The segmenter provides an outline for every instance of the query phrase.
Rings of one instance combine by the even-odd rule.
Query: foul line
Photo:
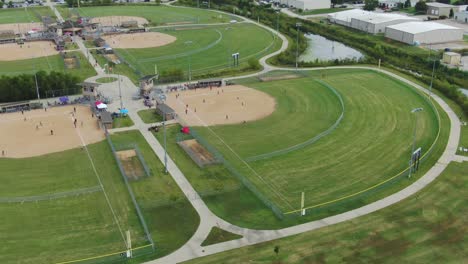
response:
[[[123,240],[126,248],[128,248],[128,245],[122,230],[115,213],[113,208],[108,197],[105,189],[103,185],[100,177],[95,167],[94,163],[86,145],[78,128],[76,130],[78,135],[85,150],[92,166],[94,172],[103,191],[105,198],[110,209],[113,215],[114,220],[117,225]]]
[[[12,197],[0,197],[0,203],[14,203],[35,202],[49,200],[69,197],[72,196],[77,196],[85,194],[94,193],[102,190],[101,186],[92,186],[94,187],[89,187],[63,192],[54,193],[45,195],[32,196]]]
[[[55,263],[58,264],[67,264],[72,263],[81,262],[89,260],[94,260],[100,258],[108,257],[109,256],[122,254],[127,252],[127,250],[123,250],[125,251],[122,251],[111,253],[101,255],[93,257],[86,258],[74,260],[62,262]],[[132,251],[143,248],[145,248],[153,245],[150,244],[148,245],[132,248],[131,251]]]
[[[193,114],[200,122],[204,124],[206,128],[222,142],[231,152],[249,168],[259,179],[263,182],[281,199],[291,208],[294,208],[287,200],[282,193],[277,190],[277,189],[272,187],[273,183],[269,183],[260,175],[244,160],[229,146],[226,142],[209,127],[196,113],[190,110]],[[178,99],[179,103],[185,106],[185,103],[180,99]]]

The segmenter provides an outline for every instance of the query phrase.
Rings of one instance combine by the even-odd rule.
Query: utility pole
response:
[[[188,62],[188,77],[190,83],[191,81],[191,53],[189,53]],[[186,45],[190,45],[194,42],[190,41],[186,41],[185,44]]]
[[[119,90],[120,104],[121,108],[119,109],[123,109],[124,108],[123,105],[121,90],[121,79],[119,74],[118,76]]]
[[[297,71],[298,69],[298,64],[299,48],[299,34],[300,28],[302,24],[299,22],[297,23],[296,24],[297,33],[296,46],[296,61],[295,65]]]
[[[435,70],[435,61],[436,61],[434,57],[433,62],[433,66],[431,80],[429,90],[429,97],[431,97],[432,93],[432,89],[434,76]]]

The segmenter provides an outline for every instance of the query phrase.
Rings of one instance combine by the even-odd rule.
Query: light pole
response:
[[[228,40],[227,45],[228,55],[227,60],[228,64],[226,65],[229,67],[231,67],[231,63],[232,55],[230,43]],[[231,30],[231,29],[232,28],[228,27],[225,29],[226,31]]]
[[[277,19],[276,32],[276,38],[278,38],[279,34],[279,21],[280,11],[278,11],[280,10],[276,11],[277,15]]]
[[[423,111],[423,108],[416,108],[412,110],[411,113],[415,114],[415,121],[413,135],[412,149],[411,152],[409,164],[409,173],[408,178],[411,178],[411,174],[413,169],[413,158],[415,146],[416,137],[416,133],[417,121],[418,120],[417,117],[416,113]]]
[[[166,134],[166,128],[165,124],[166,120],[166,113],[163,112],[165,111],[162,111],[163,115],[163,125],[164,149],[164,163],[165,171],[166,175],[168,173],[167,164],[167,151]],[[165,97],[163,98],[160,97],[162,100],[165,105]]]
[[[299,34],[300,28],[302,24],[298,22],[299,23],[296,23],[297,34],[296,45],[296,61],[295,65],[297,71],[298,68],[298,64],[299,48]]]
[[[191,53],[189,53],[188,62],[189,62],[188,65],[188,77],[190,83],[191,81]],[[187,44],[187,46],[192,44],[194,42],[190,41],[186,41],[185,44],[186,46]]]
[[[434,76],[435,70],[435,61],[436,61],[434,57],[433,62],[433,66],[431,80],[429,90],[429,97],[431,97],[432,93],[432,89]]]

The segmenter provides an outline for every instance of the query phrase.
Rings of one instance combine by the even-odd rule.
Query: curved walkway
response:
[[[464,160],[455,155],[460,135],[460,123],[457,116],[443,100],[435,94],[430,95],[438,103],[447,114],[450,120],[450,132],[448,144],[438,162],[424,175],[408,187],[392,195],[362,207],[337,215],[299,225],[277,230],[255,230],[238,227],[227,222],[213,214],[171,158],[167,156],[168,166],[168,171],[200,216],[200,225],[195,233],[185,245],[167,256],[147,262],[152,264],[161,263],[177,263],[200,257],[217,253],[228,250],[281,238],[313,230],[353,219],[379,210],[401,201],[419,191],[440,175],[450,161]],[[144,108],[140,101],[132,100],[131,94],[138,89],[127,77],[120,76],[123,94],[122,101],[126,108],[130,109],[129,115],[135,123],[134,127],[140,131],[160,160],[164,163],[164,149],[152,134],[147,130],[148,124],[144,124],[136,112]],[[283,40],[283,44],[279,50],[260,59],[263,70],[253,74],[229,78],[229,80],[256,76],[274,70],[295,70],[290,68],[273,67],[267,64],[266,60],[284,51],[288,46],[288,41],[283,35],[268,27],[246,18],[240,18],[266,29],[275,34]],[[243,238],[204,247],[200,246],[211,230],[215,226],[243,236]],[[404,82],[428,94],[425,88],[388,71],[372,67],[354,66],[338,66],[336,67],[312,68],[302,68],[298,70],[349,69],[365,69],[377,71],[386,74]],[[103,70],[97,67],[99,77],[107,76],[102,74]],[[107,86],[112,90],[114,85]],[[227,15],[239,17],[232,14]],[[90,61],[94,60],[91,56]],[[94,81],[95,77],[90,79]]]

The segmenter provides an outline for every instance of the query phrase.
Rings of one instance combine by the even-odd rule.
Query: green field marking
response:
[[[216,227],[213,227],[207,237],[200,246],[206,246],[219,243],[237,239],[242,238],[242,236],[224,230],[215,226]]]
[[[15,203],[34,202],[64,198],[71,196],[75,196],[92,193],[95,192],[102,191],[102,187],[98,185],[98,186],[83,188],[70,191],[54,193],[46,195],[38,196],[34,196],[12,197],[0,197],[0,203]]]
[[[76,9],[80,15],[88,17],[117,16],[134,16],[146,18],[150,23],[152,25],[188,23],[192,24],[205,23],[225,23],[231,21],[231,16],[224,14],[220,14],[212,11],[190,8],[180,8],[165,6],[136,5],[132,4],[133,5],[110,6],[88,7],[83,7]],[[66,18],[71,16],[71,13],[67,7],[58,7],[59,12]]]
[[[410,110],[419,105],[427,110],[419,118],[418,146],[427,151],[437,137],[438,125],[436,114],[431,110],[431,106],[417,93],[410,88],[371,72],[360,72],[345,75],[339,74],[327,76],[326,81],[342,94],[348,109],[345,117],[334,133],[304,149],[266,160],[251,162],[247,165],[239,157],[244,149],[236,142],[248,142],[248,138],[239,137],[248,132],[244,126],[223,126],[207,128],[197,128],[207,139],[209,135],[218,135],[209,137],[209,141],[242,173],[255,183],[258,188],[284,209],[294,205],[298,209],[300,202],[300,192],[306,191],[306,206],[323,203],[353,193],[353,190],[362,190],[390,178],[407,167],[407,154],[411,148],[413,121]],[[310,79],[297,79],[290,81],[280,81],[288,84],[289,89],[307,86]],[[295,130],[301,127],[287,126],[286,130]],[[268,125],[257,128],[263,131],[268,130]],[[250,85],[255,88],[266,83]],[[400,99],[401,94],[405,94],[405,99]],[[308,192],[315,194],[307,197]],[[254,148],[256,144],[251,144],[250,148]],[[350,143],[348,138],[354,138]],[[340,182],[339,187],[334,182]],[[286,111],[278,108],[277,111]],[[281,135],[288,134],[284,131]],[[265,89],[267,93],[271,90]]]
[[[466,224],[463,219],[468,206],[460,197],[465,197],[468,181],[465,176],[468,169],[468,162],[460,163],[452,162],[438,178],[423,190],[401,202],[368,215],[357,218],[353,220],[293,236],[224,252],[186,262],[187,264],[232,263],[318,263],[323,262],[336,263],[346,261],[353,263],[416,263],[423,259],[428,259],[443,263],[456,263],[463,262],[466,258],[468,245],[466,239]],[[278,256],[272,251],[276,245],[280,248]]]

